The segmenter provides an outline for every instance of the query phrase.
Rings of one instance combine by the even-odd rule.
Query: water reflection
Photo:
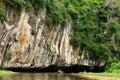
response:
[[[19,73],[21,74],[7,75],[0,76],[0,80],[84,80],[86,79],[82,79],[75,77],[70,76],[67,74],[53,73]]]

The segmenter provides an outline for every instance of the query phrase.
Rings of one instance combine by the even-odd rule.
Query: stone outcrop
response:
[[[8,21],[3,23],[0,23],[0,64],[2,68],[18,67],[25,68],[40,68],[47,67],[53,65],[60,66],[60,67],[76,65],[82,65],[91,66],[98,65],[97,62],[93,61],[86,57],[84,56],[87,56],[83,53],[80,57],[78,54],[79,53],[79,49],[73,48],[73,47],[70,43],[71,36],[73,32],[72,25],[72,21],[68,23],[67,23],[66,27],[63,28],[62,26],[58,24],[49,26],[46,25],[45,20],[46,13],[46,9],[42,9],[37,16],[31,13],[31,14],[24,11],[21,14],[20,18],[19,18],[16,16],[14,11],[10,10],[8,10],[7,15]],[[100,64],[100,66],[104,65],[104,63],[102,64]]]

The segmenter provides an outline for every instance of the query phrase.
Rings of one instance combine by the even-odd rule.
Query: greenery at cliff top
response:
[[[70,43],[74,46],[74,49],[79,48],[79,55],[82,55],[84,52],[87,58],[91,60],[98,60],[99,62],[104,61],[108,62],[112,61],[116,61],[115,62],[120,60],[120,1],[118,0],[111,0],[111,2],[107,2],[107,0],[2,0],[2,2],[0,2],[0,21],[6,20],[5,9],[5,7],[9,6],[16,10],[21,11],[25,8],[26,12],[32,12],[37,15],[39,13],[40,9],[46,8],[47,13],[46,18],[46,22],[49,27],[54,25],[57,24],[61,24],[62,29],[64,27],[65,27],[68,22],[72,21],[73,23],[73,36],[72,34]],[[86,55],[90,54],[89,55],[89,56]]]

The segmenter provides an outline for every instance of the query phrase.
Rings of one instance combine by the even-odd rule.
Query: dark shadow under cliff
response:
[[[36,72],[58,72],[62,73],[61,72],[67,73],[71,73],[74,72],[72,73],[85,72],[104,72],[105,70],[105,66],[100,67],[98,66],[86,66],[80,65],[82,66],[76,65],[74,65],[69,67],[65,66],[67,67],[60,67],[54,65],[44,68],[22,68],[18,67],[14,68],[14,67],[9,68],[5,68],[5,69],[10,70],[16,72],[33,72],[31,73]]]

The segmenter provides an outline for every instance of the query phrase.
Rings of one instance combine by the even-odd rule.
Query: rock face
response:
[[[90,66],[97,65],[97,62],[89,60],[84,53],[80,56],[78,55],[79,49],[73,48],[73,47],[70,43],[70,39],[73,31],[72,28],[72,22],[69,22],[63,29],[59,24],[57,25],[47,26],[45,22],[46,10],[47,9],[44,9],[40,11],[39,15],[35,16],[37,15],[26,13],[24,10],[21,14],[20,18],[19,18],[16,16],[14,11],[10,10],[8,10],[8,14],[7,15],[8,21],[3,23],[0,23],[0,64],[2,68],[16,67],[27,68],[31,68],[35,67],[38,68],[47,67],[51,65],[54,65],[62,67],[65,66],[69,66],[77,64],[78,65],[83,65]],[[105,64],[100,64],[103,65]]]

